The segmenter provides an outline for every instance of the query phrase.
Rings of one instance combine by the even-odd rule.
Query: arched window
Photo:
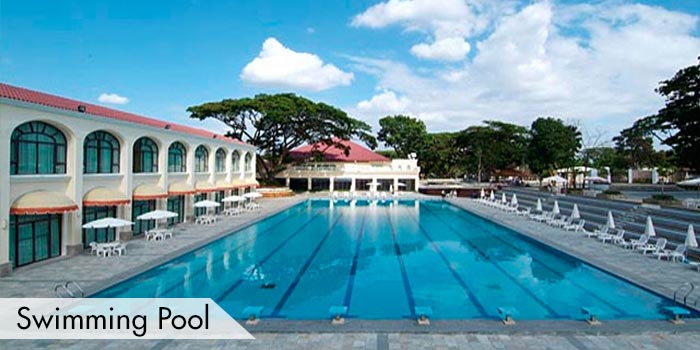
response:
[[[239,172],[240,170],[240,154],[237,150],[232,153],[232,171],[235,172]]]
[[[118,140],[110,133],[103,131],[95,131],[87,136],[84,142],[84,157],[83,162],[85,175],[86,174],[118,173],[120,164],[120,145]]]
[[[170,145],[168,152],[168,172],[186,172],[186,148],[181,142],[175,142]]]
[[[155,142],[151,138],[143,137],[135,141],[133,153],[133,173],[153,173],[158,172],[158,148]]]
[[[195,172],[208,172],[208,162],[209,154],[207,148],[201,145],[196,148],[195,153]]]
[[[34,174],[66,174],[66,138],[64,134],[56,128],[48,124],[37,121],[31,121],[16,127],[11,136],[11,175]]]
[[[245,157],[245,162],[244,167],[245,165],[245,171],[247,172],[252,170],[252,155],[249,153],[247,153]]]
[[[226,171],[226,167],[225,163],[226,159],[226,150],[225,152],[222,148],[218,148],[215,154],[215,160],[216,172],[224,172]]]

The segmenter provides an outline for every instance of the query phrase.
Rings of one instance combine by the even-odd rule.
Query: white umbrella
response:
[[[700,177],[699,177],[697,178],[696,178],[679,182],[677,185],[684,186],[700,186]]]
[[[214,201],[208,200],[204,200],[194,203],[194,207],[201,208],[213,208],[218,207],[221,205],[219,203]]]
[[[559,205],[557,200],[555,200],[554,205],[552,209],[552,213],[557,215],[560,214],[560,210]]]
[[[576,205],[578,204],[574,204],[571,214],[571,219],[572,219],[576,220],[581,218],[578,206]]]
[[[518,202],[516,194],[514,193],[512,196],[511,201],[511,205],[516,206],[518,205]]]
[[[493,190],[492,190],[489,197],[491,201],[492,199],[492,202],[495,198],[495,195]]]
[[[501,199],[502,203],[506,203],[507,201],[506,194],[504,193],[506,192],[502,193],[502,197]]]
[[[107,217],[89,222],[83,225],[82,227],[88,229],[118,228],[130,226],[134,224],[133,222],[126,220],[111,217]],[[116,233],[117,235],[117,240],[119,240],[119,233],[118,229]]]
[[[554,176],[547,177],[541,180],[544,182],[554,182],[558,184],[560,183],[564,183],[568,182],[568,180],[560,176],[556,175]]]
[[[543,211],[541,199],[538,198],[537,200],[536,211],[540,211],[539,212]]]
[[[245,198],[241,196],[233,195],[234,196],[229,196],[222,199],[222,202],[240,202],[245,201]]]
[[[692,248],[698,247],[698,243],[696,237],[693,225],[689,223],[688,227],[687,234],[685,241],[686,246],[689,247],[694,247]]]
[[[651,216],[647,216],[644,234],[648,236],[648,237],[652,237],[656,236],[656,234]]]
[[[246,193],[242,196],[245,198],[252,198],[250,199],[262,197],[262,194],[261,194],[257,192],[249,192],[251,193]]]
[[[398,182],[397,185],[399,187],[406,187],[406,184],[401,182]]]
[[[160,220],[178,217],[179,215],[178,213],[162,210],[153,210],[155,211],[148,212],[138,216],[137,219],[140,220],[155,220],[155,228],[158,229],[158,221]]]
[[[610,211],[608,211],[607,223],[606,224],[608,228],[613,229],[615,228],[615,224],[612,212]]]
[[[609,183],[608,179],[598,176],[593,176],[589,177],[586,177],[585,181],[592,182],[598,182]]]
[[[480,192],[480,198],[484,198],[485,196],[485,190],[482,188]]]

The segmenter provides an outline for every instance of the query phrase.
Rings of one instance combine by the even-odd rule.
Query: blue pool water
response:
[[[414,307],[429,306],[433,312],[433,319],[471,319],[498,318],[497,307],[512,306],[518,309],[518,319],[582,319],[581,307],[592,307],[602,310],[602,319],[663,319],[662,307],[674,304],[668,300],[592,267],[558,251],[530,240],[517,233],[443,202],[355,203],[307,201],[99,293],[96,297],[211,297],[234,317],[239,317],[246,306],[263,306],[263,317],[282,317],[290,319],[325,319],[331,306],[347,305],[349,316],[364,319],[397,319],[415,316]]]

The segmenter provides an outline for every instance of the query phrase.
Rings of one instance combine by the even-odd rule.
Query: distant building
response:
[[[115,230],[83,230],[82,223],[105,217],[117,217],[134,221],[133,230],[121,230],[120,239],[139,236],[154,223],[135,220],[138,215],[156,209],[166,209],[180,214],[176,222],[192,217],[195,211],[193,202],[204,199],[220,200],[224,195],[245,191],[255,186],[255,148],[248,144],[203,130],[154,119],[65,98],[0,83],[0,224],[0,275],[8,273],[12,268],[63,255],[71,255],[81,251],[92,241],[102,242],[114,240]]]
[[[420,170],[415,159],[396,159],[392,160],[351,141],[339,140],[343,145],[349,147],[349,153],[345,154],[344,150],[336,147],[329,147],[324,144],[315,144],[302,146],[291,151],[291,157],[301,164],[291,166],[277,175],[277,179],[283,179],[288,187],[296,191],[417,191]],[[323,150],[320,162],[316,160],[315,154],[317,150]]]

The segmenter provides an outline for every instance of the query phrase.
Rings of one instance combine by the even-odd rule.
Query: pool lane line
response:
[[[403,284],[409,307],[410,311],[410,318],[416,318],[415,307],[415,299],[413,295],[412,290],[410,283],[408,279],[407,273],[400,248],[395,230],[389,214],[389,207],[386,207],[385,211],[387,215],[387,219],[392,237],[394,244],[395,253],[398,260],[403,282]]]
[[[550,318],[565,318],[558,313],[550,306],[540,299],[530,290],[524,286],[514,277],[509,274],[506,270],[493,260],[483,251],[475,245],[468,239],[461,235],[461,233],[452,226],[446,222],[437,215],[432,214],[437,218],[465,243],[469,246],[483,258],[488,261],[502,273],[506,277],[511,280],[512,283],[517,286],[542,307],[550,313]],[[421,206],[430,213],[434,213],[425,206]]]
[[[569,280],[568,282],[572,285],[584,291],[589,294],[592,298],[596,299],[618,313],[617,316],[624,317],[635,316],[634,314],[630,314],[618,307],[612,303],[604,299],[596,294],[591,290],[580,284]],[[522,249],[517,247],[503,238],[496,235],[489,235],[489,237],[492,237],[505,245],[510,247],[517,252],[522,254],[526,252]],[[533,260],[549,271],[563,279],[565,279],[565,277],[562,273],[555,270],[548,265],[544,263],[539,259],[531,255],[530,255]],[[483,229],[485,228],[483,224],[476,223],[474,224],[478,226]],[[459,219],[466,223],[466,220],[462,217]]]
[[[306,271],[307,271],[313,260],[329,237],[343,216],[341,212],[324,235],[315,248],[311,253],[301,268],[276,305],[270,315],[272,317],[279,317],[281,309],[282,309],[289,298],[296,288]]]
[[[344,298],[344,302],[343,304],[347,309],[346,314],[350,315],[350,311],[352,295],[359,257],[360,252],[361,244],[364,234],[364,228],[367,214],[368,210],[364,210],[357,239],[355,251],[352,262],[351,267],[348,278],[348,281]]]
[[[284,218],[274,225],[264,231],[245,240],[232,249],[226,249],[228,250],[235,251],[241,248],[247,244],[257,239],[259,235],[266,234],[273,231],[278,228],[279,225],[288,220],[297,216],[292,215]],[[174,284],[166,289],[156,297],[167,297],[168,294],[174,290],[182,286],[182,284]],[[191,275],[194,276],[198,275],[207,268],[206,263],[203,266],[194,271]],[[179,259],[187,255],[192,254],[196,251],[207,246],[206,245],[193,251],[187,253],[175,259]],[[240,230],[248,229],[251,225],[247,227]],[[211,242],[210,244],[215,242]]]
[[[301,232],[312,222],[316,219],[321,216],[321,210],[315,215],[299,227],[289,236],[285,239],[264,257],[257,262],[258,267],[262,265],[273,256],[285,245],[293,238],[297,236]],[[243,278],[239,278],[236,282],[220,295],[216,298],[211,298],[217,302],[224,299],[229,295],[241,284],[245,281]]]
[[[437,244],[420,223],[416,217],[409,212],[408,208],[404,208],[408,213],[409,217],[415,222],[421,232],[430,243],[434,250],[444,263],[454,278],[462,288],[464,292],[483,318],[489,318],[488,312],[470,289],[466,283],[455,269],[449,259],[444,254]]]

